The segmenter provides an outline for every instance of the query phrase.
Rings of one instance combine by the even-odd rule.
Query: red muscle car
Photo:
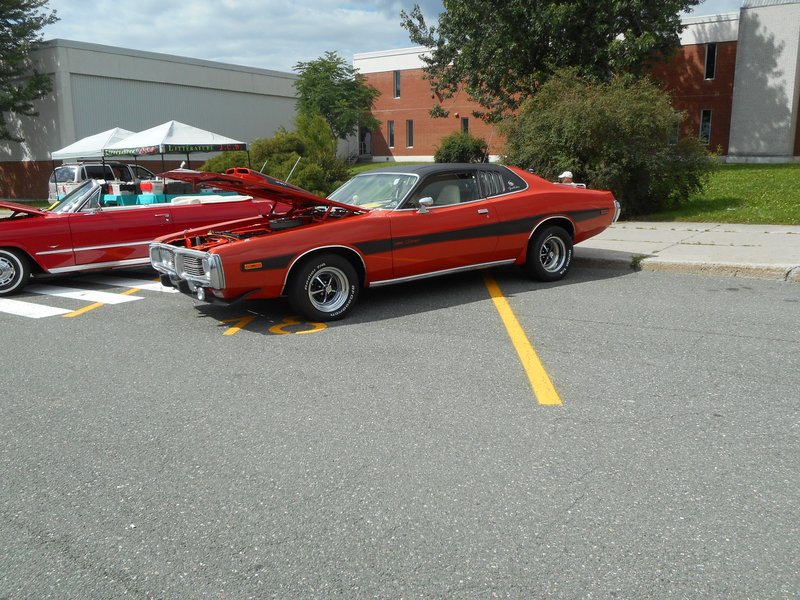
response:
[[[273,200],[290,209],[235,224],[221,224],[160,238],[150,246],[151,261],[164,283],[207,302],[227,304],[238,300],[287,296],[293,309],[315,322],[341,318],[353,307],[361,289],[467,270],[516,263],[538,280],[555,281],[565,276],[571,265],[573,245],[603,231],[619,216],[619,205],[611,193],[551,183],[523,170],[494,164],[437,164],[411,167],[390,167],[359,174],[325,199],[248,169],[230,169],[224,174],[197,172],[169,172],[165,176]]]
[[[22,291],[32,275],[68,273],[137,265],[149,265],[148,247],[151,241],[163,235],[225,221],[267,214],[276,207],[274,201],[206,195],[175,199],[170,203],[137,204],[112,206],[107,204],[110,197],[103,195],[103,186],[93,180],[87,180],[69,194],[52,210],[44,210],[11,202],[0,201],[0,296]]]

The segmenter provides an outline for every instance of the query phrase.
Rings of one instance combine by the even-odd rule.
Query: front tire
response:
[[[556,226],[550,226],[536,232],[529,245],[526,264],[526,270],[532,278],[542,281],[550,282],[562,279],[570,269],[573,253],[573,245],[571,237],[563,228]]]
[[[355,269],[349,261],[339,255],[331,254],[322,254],[306,260],[298,267],[291,280],[287,290],[288,299],[294,310],[313,321],[330,321],[344,318],[358,298],[360,283]]]
[[[30,278],[30,266],[27,257],[19,251],[8,249],[0,249],[0,296],[10,295],[23,289],[27,284]]]

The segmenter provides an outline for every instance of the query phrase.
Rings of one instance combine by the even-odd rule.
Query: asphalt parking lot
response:
[[[576,264],[568,279],[554,284],[533,284],[512,267],[490,272],[561,402],[542,405],[482,274],[476,273],[366,291],[351,318],[322,326],[295,320],[281,299],[226,309],[199,304],[181,295],[74,278],[46,283],[140,298],[111,305],[84,298],[25,293],[15,300],[67,311],[38,319],[0,311],[0,354],[5,369],[0,451],[0,598],[72,598],[451,597],[792,598],[800,591],[797,394],[800,286],[785,282],[594,269]],[[147,271],[108,275],[146,281]]]

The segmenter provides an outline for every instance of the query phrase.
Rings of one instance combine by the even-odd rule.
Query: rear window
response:
[[[62,183],[75,181],[76,175],[76,167],[72,166],[62,166],[55,169],[50,178],[50,183]]]
[[[526,184],[521,178],[511,171],[506,169],[501,169],[497,170],[482,170],[479,174],[480,183],[485,196],[490,197],[516,192],[526,189]]]

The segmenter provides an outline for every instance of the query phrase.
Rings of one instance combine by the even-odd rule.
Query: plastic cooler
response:
[[[147,180],[140,182],[140,187],[143,194],[164,194],[164,180]]]

